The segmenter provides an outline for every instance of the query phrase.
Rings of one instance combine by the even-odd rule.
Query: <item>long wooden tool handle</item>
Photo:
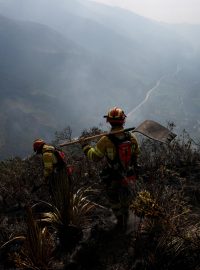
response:
[[[85,141],[87,141],[102,137],[103,136],[107,136],[113,134],[118,134],[124,132],[131,131],[135,133],[136,132],[137,132],[151,139],[164,143],[170,143],[176,136],[176,134],[172,132],[167,128],[156,122],[152,120],[145,120],[145,121],[141,123],[138,127],[129,128],[125,129],[121,129],[121,130],[104,133],[84,138]],[[72,141],[61,144],[60,143],[60,147],[70,145],[75,144],[80,142],[80,140],[74,140]]]
[[[89,137],[85,137],[84,140],[85,141],[89,141],[97,138],[101,138],[103,136],[107,136],[113,134],[118,134],[122,132],[126,132],[131,131],[135,129],[135,127],[131,127],[133,128],[129,128],[116,131],[108,132],[95,135]],[[71,145],[78,143],[79,143],[80,140],[78,139],[79,140],[75,140],[58,145],[61,147]]]

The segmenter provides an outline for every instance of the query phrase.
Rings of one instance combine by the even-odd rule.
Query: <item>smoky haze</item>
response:
[[[199,15],[200,11],[200,4],[199,0],[170,0],[166,1],[160,0],[139,0],[141,1],[135,0],[89,0],[95,2],[102,3],[113,6],[117,6],[131,11],[146,17],[159,21],[170,23],[181,23],[200,24],[200,19]]]
[[[83,129],[100,125],[104,129],[108,128],[104,122],[103,116],[111,106],[121,106],[128,115],[127,126],[134,126],[146,119],[153,119],[166,125],[168,121],[174,121],[177,126],[177,133],[184,128],[189,130],[195,137],[199,131],[199,87],[200,83],[199,74],[199,47],[200,27],[196,25],[169,25],[165,23],[159,23],[122,9],[110,7],[89,1],[17,0],[0,1],[0,88],[1,102],[0,117],[1,123],[0,142],[1,158],[16,155],[24,156],[31,153],[32,140],[39,136],[48,141],[52,140],[55,131],[61,130],[68,125],[72,128],[73,136],[78,136]]]

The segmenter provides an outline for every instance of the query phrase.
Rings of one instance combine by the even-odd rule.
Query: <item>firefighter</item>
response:
[[[44,140],[42,139],[36,139],[33,143],[33,149],[36,154],[41,154],[44,168],[43,169],[43,173],[45,180],[45,181],[49,186],[49,190],[51,197],[53,193],[55,188],[55,181],[59,181],[58,180],[61,175],[61,172],[64,176],[66,174],[67,176],[67,168],[65,160],[65,156],[64,152],[57,150],[54,146],[46,144]]]
[[[116,217],[117,221],[117,227],[122,228],[126,228],[127,222],[128,221],[129,205],[133,197],[133,189],[135,184],[136,176],[137,162],[139,151],[139,146],[136,137],[128,132],[124,132],[124,126],[126,118],[124,111],[121,108],[115,107],[110,109],[105,117],[107,121],[111,126],[111,132],[120,131],[120,132],[116,134],[112,134],[105,136],[101,137],[101,138],[94,147],[90,146],[82,137],[80,140],[84,154],[92,161],[98,161],[104,158],[106,159],[107,167],[101,172],[101,177],[106,186],[106,191],[112,210]]]

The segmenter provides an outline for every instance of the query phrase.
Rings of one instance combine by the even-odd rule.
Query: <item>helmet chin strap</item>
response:
[[[115,120],[110,120],[112,121],[107,120],[107,121],[111,126],[116,127],[123,127],[125,124],[125,119],[121,120],[116,120],[116,123]]]
[[[123,128],[123,127],[125,123],[121,124],[115,124],[111,123],[113,124],[110,123],[111,127],[117,128],[115,127]]]

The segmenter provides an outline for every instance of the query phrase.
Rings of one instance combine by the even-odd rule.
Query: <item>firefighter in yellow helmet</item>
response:
[[[40,154],[42,155],[43,167],[44,165],[43,173],[45,178],[45,182],[49,184],[49,191],[51,195],[52,195],[55,184],[54,186],[55,181],[58,181],[54,178],[58,177],[57,178],[60,176],[58,174],[62,171],[66,172],[67,168],[66,167],[65,156],[64,152],[57,150],[54,146],[46,144],[44,140],[42,139],[36,139],[33,143],[33,149],[36,154]]]
[[[115,107],[110,109],[105,117],[107,121],[111,126],[111,132],[116,131],[120,131],[120,133],[107,135],[102,137],[101,138],[94,147],[90,146],[83,138],[80,142],[84,153],[90,160],[98,161],[105,157],[107,161],[107,167],[103,171],[101,175],[103,181],[106,185],[106,189],[109,201],[112,209],[116,217],[117,221],[117,227],[122,228],[126,228],[128,217],[128,213],[129,205],[133,197],[133,191],[135,183],[136,178],[136,174],[137,162],[139,151],[139,146],[136,137],[128,132],[123,132],[126,116],[124,112],[121,108]]]

